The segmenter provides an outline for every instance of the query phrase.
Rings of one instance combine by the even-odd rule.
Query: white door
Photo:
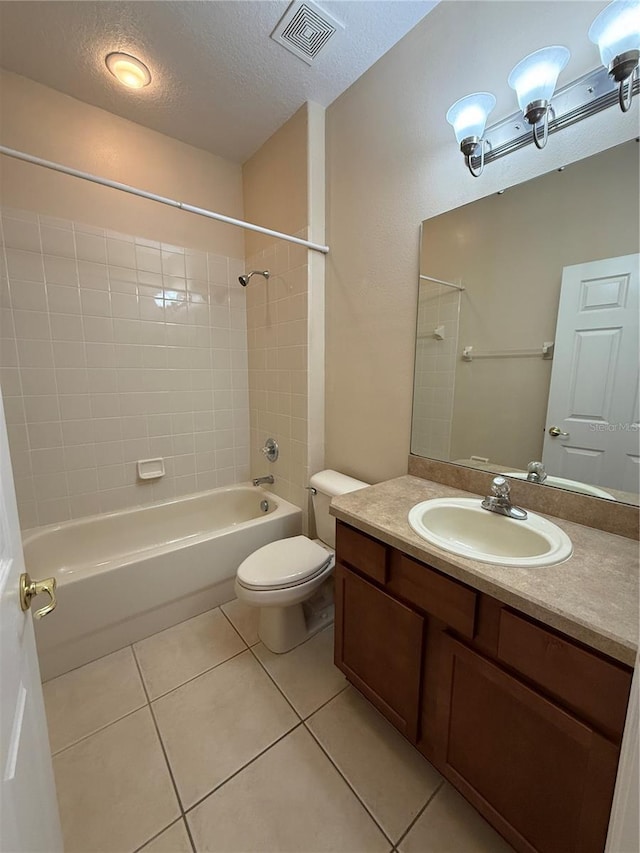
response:
[[[638,391],[639,369],[639,254],[564,267],[563,273],[542,460],[549,474],[638,494],[640,469]],[[561,433],[555,437],[550,432],[554,427]]]
[[[31,612],[21,610],[19,589],[20,577],[25,570],[2,400],[0,395],[0,769],[1,777],[0,800],[0,850],[4,853],[56,853],[63,849],[49,744]]]

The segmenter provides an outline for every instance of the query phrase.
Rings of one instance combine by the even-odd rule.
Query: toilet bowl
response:
[[[333,593],[331,576],[335,560],[335,521],[329,514],[329,505],[332,497],[365,487],[369,484],[328,469],[310,478],[316,527],[320,538],[313,540],[301,535],[269,543],[254,552],[239,565],[234,588],[238,599],[259,609],[258,635],[265,646],[275,653],[283,653],[295,647],[333,621]]]

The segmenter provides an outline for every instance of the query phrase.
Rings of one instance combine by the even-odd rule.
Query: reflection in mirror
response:
[[[609,499],[638,504],[640,465],[638,395],[638,305],[640,244],[638,143],[631,141],[530,181],[425,221],[422,225],[411,452],[415,454],[508,474]]]

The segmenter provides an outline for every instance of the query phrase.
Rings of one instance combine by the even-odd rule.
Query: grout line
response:
[[[195,842],[192,835],[191,829],[185,815],[183,815],[183,820],[184,824],[192,849],[192,853],[197,853]]]
[[[339,691],[324,702],[302,719],[306,723],[321,710],[324,708],[351,686],[348,681]]]
[[[184,686],[194,681],[202,676],[211,672],[217,668],[247,652],[250,648],[244,648],[228,658],[208,668],[175,686],[163,693],[149,699],[150,704],[169,695]],[[146,684],[145,686],[145,693],[146,691]]]
[[[71,748],[81,743],[91,737],[103,731],[116,723],[121,721],[143,709],[148,707],[148,702],[145,701],[145,703],[115,719],[77,739],[58,750],[50,754],[52,758],[56,757]]]
[[[181,815],[184,816],[185,812],[183,806],[176,782],[169,760],[156,718],[153,709],[152,704],[149,702],[148,706],[162,752],[164,756],[166,764],[171,780],[177,800]],[[141,677],[142,677],[139,663],[134,650],[132,649]],[[147,692],[145,686],[145,694]]]
[[[309,734],[333,767],[351,791],[366,812],[391,846],[393,848],[395,847],[394,842],[383,828],[344,773],[340,769],[335,762],[332,757],[324,747],[318,738],[306,723],[306,721],[302,724]]]
[[[158,832],[146,840],[143,844],[136,848],[132,853],[138,853],[144,849],[147,845],[157,838],[163,833],[177,823],[184,820],[184,818],[181,814],[181,816],[173,821]]]
[[[128,643],[119,648],[105,654],[99,657],[78,665],[58,675],[52,677],[41,683],[42,687],[59,678],[61,678],[85,666],[87,666],[112,655],[122,651],[127,648],[132,648],[133,644],[132,643]]]
[[[278,684],[275,679],[263,663],[258,657],[254,650],[259,644],[255,644],[257,645],[249,648],[249,650],[259,665],[291,708],[300,722],[303,722],[303,718],[283,690]]]
[[[220,789],[280,742],[298,728],[304,725],[301,720],[258,753],[250,760],[213,788],[205,795],[198,800],[185,811],[185,817],[205,800]]]
[[[227,602],[223,602],[221,605],[217,605],[219,609],[231,626],[248,648],[252,648],[251,647],[232,620],[228,615],[223,609],[225,605],[230,603],[238,598],[234,598]],[[252,645],[256,645],[261,641],[259,640]]]
[[[401,836],[396,842],[395,847],[398,848],[400,844],[407,836],[424,813],[435,797],[443,787],[447,781],[443,778],[440,784],[439,784],[415,817]]]

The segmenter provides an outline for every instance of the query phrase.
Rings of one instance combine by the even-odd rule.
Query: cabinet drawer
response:
[[[505,609],[501,611],[498,646],[498,658],[540,686],[580,715],[599,727],[607,734],[619,740],[623,731],[631,682],[630,671],[530,621]]]
[[[342,523],[338,522],[336,526],[336,545],[337,559],[381,583],[385,583],[387,579],[387,549],[385,545],[354,529]]]
[[[473,638],[475,625],[477,594],[474,590],[394,550],[392,557],[388,587],[389,591],[398,595],[445,623],[457,632],[468,638]]]

